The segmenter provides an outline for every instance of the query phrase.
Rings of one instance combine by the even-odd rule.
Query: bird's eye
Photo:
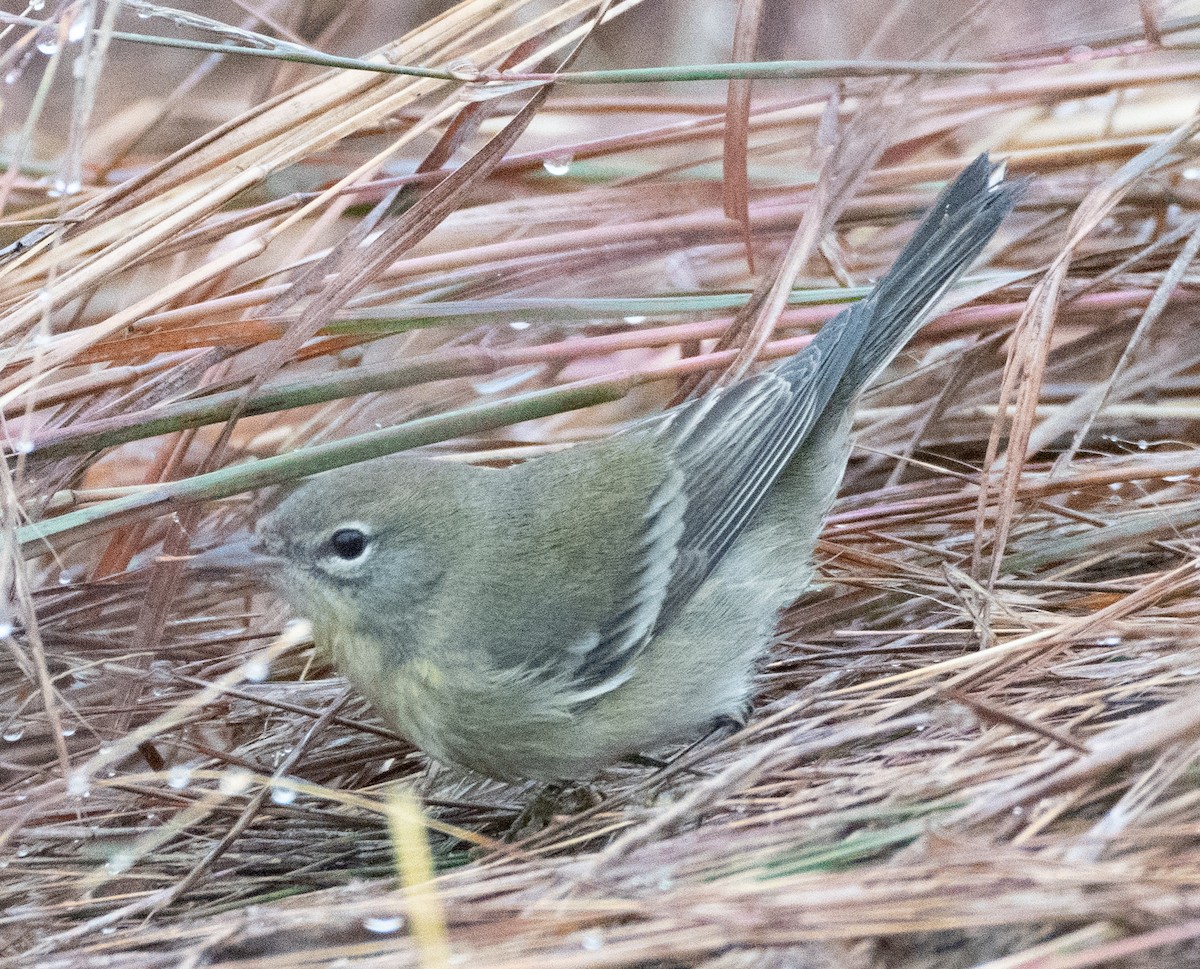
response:
[[[329,541],[330,547],[335,555],[346,561],[353,561],[361,557],[367,549],[368,535],[360,529],[352,527],[341,528],[334,532]]]

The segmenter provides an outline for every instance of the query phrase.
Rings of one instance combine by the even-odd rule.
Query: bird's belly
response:
[[[606,746],[605,737],[552,704],[554,698],[537,683],[497,682],[495,675],[477,669],[447,668],[427,659],[411,659],[389,670],[375,650],[362,648],[359,643],[344,639],[332,644],[336,666],[370,702],[383,721],[432,758],[443,763],[457,765],[502,780],[556,780],[591,776],[616,756]]]

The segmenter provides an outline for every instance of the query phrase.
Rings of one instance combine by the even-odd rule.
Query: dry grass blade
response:
[[[723,168],[724,212],[728,217],[737,221],[742,228],[749,271],[754,273],[754,265],[749,210],[748,158],[752,82],[747,79],[730,80],[728,87],[724,129]],[[763,0],[740,0],[734,33],[732,57],[734,61],[752,61],[758,42],[763,13]]]
[[[469,0],[429,16],[420,4],[207,4],[201,14],[149,5],[48,1],[0,22],[0,437],[0,965],[60,969],[353,965],[895,969],[1184,969],[1198,963],[1200,610],[1200,378],[1196,16],[1157,4],[977,3],[946,18],[930,0],[854,5],[818,15],[802,5],[743,2],[739,24],[716,22],[713,4]],[[446,460],[507,464],[609,433],[693,390],[795,352],[889,266],[939,186],[985,149],[1032,185],[987,254],[862,402],[852,463],[818,550],[822,584],[783,616],[746,727],[650,764],[617,764],[513,845],[502,842],[537,792],[437,768],[381,722],[257,585],[190,578],[179,554],[251,528],[287,481],[413,446]],[[422,806],[396,809],[397,784]]]
[[[1001,466],[998,500],[999,513],[993,533],[988,582],[994,582],[998,577],[1015,509],[1015,497],[1032,434],[1060,296],[1070,264],[1085,239],[1137,181],[1166,162],[1173,152],[1183,146],[1200,130],[1200,118],[1193,118],[1131,160],[1087,195],[1069,222],[1065,244],[1035,288],[1012,341],[1000,399],[1002,409],[989,440],[985,467],[989,472],[996,462],[1001,438],[1007,436],[1007,459]],[[974,560],[977,574],[981,572],[982,543],[989,497],[987,488],[980,491]],[[1011,401],[1016,411],[1005,435],[1006,416],[1004,409]]]

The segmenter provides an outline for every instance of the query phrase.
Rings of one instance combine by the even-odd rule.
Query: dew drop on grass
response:
[[[250,659],[244,664],[243,671],[246,679],[255,682],[262,682],[266,680],[270,673],[270,660],[264,656],[255,656]]]
[[[48,56],[53,55],[57,52],[59,47],[56,28],[50,27],[40,32],[36,41],[36,49],[41,53]]]
[[[244,768],[236,767],[228,769],[223,772],[218,785],[219,792],[230,797],[242,793],[251,785],[251,773]]]
[[[169,786],[174,789],[179,790],[186,788],[190,782],[192,775],[192,770],[184,766],[174,766],[169,769],[167,773],[167,781]]]
[[[125,851],[118,851],[111,856],[104,866],[106,873],[110,875],[119,875],[129,870],[133,865],[135,861],[135,857],[131,852]]]
[[[547,174],[558,177],[567,175],[570,171],[573,160],[572,156],[568,154],[554,155],[546,158],[543,162],[543,168]]]
[[[592,952],[598,951],[603,948],[604,942],[603,935],[597,931],[588,931],[583,934],[581,938],[581,946],[585,951]]]
[[[24,735],[25,726],[13,724],[6,727],[2,734],[3,740],[10,743],[14,743],[20,740]]]
[[[54,180],[52,187],[47,193],[49,197],[55,198],[77,194],[82,190],[82,184],[77,180],[67,180],[59,178]]]
[[[452,60],[447,66],[447,70],[455,79],[470,82],[477,81],[480,76],[480,69],[470,58],[462,57]]]
[[[281,805],[287,805],[291,804],[296,800],[297,794],[296,790],[289,786],[277,785],[273,785],[270,796],[273,803]]]
[[[398,916],[394,917],[369,917],[364,920],[363,927],[368,931],[378,934],[389,934],[397,931],[403,926],[403,919]]]

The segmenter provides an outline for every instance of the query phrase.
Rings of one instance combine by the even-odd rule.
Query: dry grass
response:
[[[624,18],[649,15],[617,3],[595,34],[591,0],[493,5],[469,0],[380,49],[390,63],[453,69],[419,76],[152,49],[113,30],[247,43],[246,29],[343,53],[343,27],[356,5],[322,23],[288,10],[228,14],[233,32],[50,1],[0,42],[6,153],[0,179],[0,401],[4,441],[0,720],[0,961],[45,966],[473,965],[495,967],[676,965],[1032,969],[1193,966],[1200,955],[1200,570],[1200,338],[1197,331],[1197,21],[1187,5],[1131,4],[1109,25],[1072,9],[1039,39],[1024,8],[996,1],[938,20],[945,33],[915,42],[921,2],[882,25],[862,59],[922,61],[904,70],[830,63],[729,94],[720,83],[545,87],[526,75],[555,69],[582,43],[580,68],[620,60]],[[1036,181],[996,248],[863,405],[856,454],[820,550],[825,583],[786,615],[747,729],[679,756],[665,769],[618,766],[598,780],[599,803],[570,805],[544,831],[499,844],[530,792],[430,769],[313,655],[273,602],[252,588],[190,581],[176,557],[252,524],[280,481],[400,448],[425,444],[452,458],[507,462],[595,434],[759,358],[789,354],[887,264],[940,182],[985,147]],[[735,50],[748,57],[755,22],[778,23],[780,10],[744,4]],[[400,780],[423,797],[436,880],[412,808],[387,793]],[[165,89],[142,88],[130,66],[188,64]],[[246,111],[216,128],[213,104],[236,91]]]

